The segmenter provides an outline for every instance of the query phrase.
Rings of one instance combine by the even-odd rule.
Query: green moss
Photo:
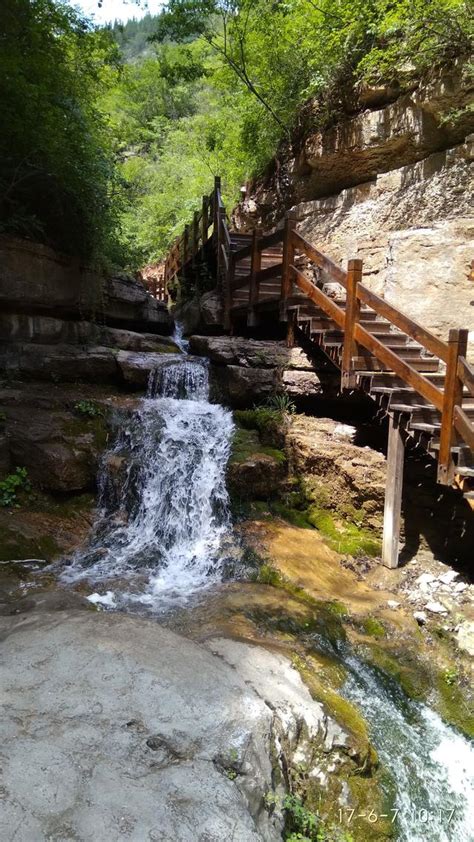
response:
[[[257,455],[263,454],[272,458],[280,464],[286,463],[286,458],[285,453],[281,450],[263,445],[256,431],[244,429],[237,427],[234,434],[230,459],[229,463],[238,463],[243,462]]]
[[[270,509],[273,514],[285,520],[292,525],[301,528],[309,529],[313,528],[311,523],[309,522],[306,511],[290,507],[279,501],[271,501],[269,504]]]
[[[335,515],[323,509],[313,506],[308,511],[307,519],[326,539],[330,547],[339,553],[355,556],[367,555],[373,557],[379,556],[381,552],[381,544],[371,534],[355,524],[350,522],[343,522],[337,519]]]
[[[441,716],[448,722],[456,727],[469,737],[474,739],[474,711],[472,706],[463,690],[458,676],[454,684],[446,680],[446,671],[440,671],[437,675],[435,681],[435,689],[438,698],[436,706]]]
[[[368,635],[372,637],[378,638],[382,638],[386,636],[386,631],[384,625],[377,619],[373,617],[366,617],[363,621],[363,626],[364,632]]]
[[[234,411],[234,417],[237,424],[244,429],[257,431],[263,443],[272,445],[281,448],[284,443],[284,413],[280,410],[267,407],[257,407],[251,410],[238,410]]]
[[[378,644],[372,643],[364,651],[366,660],[387,676],[395,680],[400,686],[409,698],[420,700],[426,700],[429,694],[432,682],[428,669],[424,667],[417,656],[405,647],[403,651],[395,649],[391,650]]]

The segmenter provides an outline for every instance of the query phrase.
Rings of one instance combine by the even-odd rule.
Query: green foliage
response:
[[[269,408],[274,409],[282,413],[294,414],[296,411],[296,405],[287,394],[281,393],[276,393],[267,399],[266,404]]]
[[[202,195],[209,192],[214,173],[223,177],[224,199],[229,210],[238,198],[240,184],[266,171],[274,154],[277,169],[281,140],[298,141],[306,132],[336,124],[344,111],[356,108],[358,86],[368,82],[403,87],[404,83],[469,52],[472,33],[470,7],[473,0],[338,0],[277,0],[170,0],[161,16],[111,28],[126,61],[116,86],[104,96],[103,106],[110,116],[110,127],[118,140],[116,153],[123,208],[120,213],[122,247],[132,267],[163,257],[170,243],[200,207]]]
[[[102,409],[99,405],[94,402],[90,400],[84,399],[75,404],[74,409],[78,414],[93,418],[100,417],[104,414]]]
[[[8,475],[4,480],[0,481],[0,507],[8,507],[17,505],[17,495],[19,491],[29,491],[31,487],[28,477],[26,468],[17,467],[14,472]]]
[[[40,239],[64,251],[88,257],[112,256],[118,199],[111,147],[107,123],[97,105],[98,98],[107,87],[116,70],[118,52],[108,33],[95,29],[80,13],[65,2],[49,0],[4,0],[1,13],[0,94],[2,105],[2,131],[0,135],[0,230]]]

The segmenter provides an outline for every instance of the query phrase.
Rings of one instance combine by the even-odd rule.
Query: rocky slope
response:
[[[382,89],[362,92],[359,113],[348,116],[326,132],[310,133],[291,147],[281,148],[279,169],[253,184],[244,203],[236,208],[235,219],[238,227],[253,227],[256,223],[269,227],[280,224],[284,211],[293,207],[299,220],[298,227],[303,235],[343,266],[350,257],[364,260],[364,283],[428,328],[445,337],[450,326],[474,329],[474,279],[471,271],[473,222],[471,197],[474,117],[467,107],[472,100],[472,81],[463,66],[455,66],[429,83],[415,83],[407,90]]]

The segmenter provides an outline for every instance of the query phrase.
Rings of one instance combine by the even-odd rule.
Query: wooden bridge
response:
[[[170,250],[165,267],[165,284],[167,288],[179,277],[191,272],[202,260],[211,266],[223,298],[223,329],[237,333],[277,321],[286,323],[289,345],[299,339],[320,348],[341,371],[341,389],[361,389],[376,401],[389,417],[389,432],[382,560],[389,568],[398,566],[404,443],[410,435],[437,460],[437,482],[446,485],[459,484],[472,507],[474,476],[474,370],[466,360],[468,330],[450,329],[448,340],[443,341],[363,285],[361,259],[350,260],[346,271],[339,267],[296,231],[296,219],[291,213],[287,215],[283,229],[267,234],[256,228],[251,235],[231,231],[222,199],[220,179],[216,177],[213,194],[203,197],[202,207]],[[333,282],[328,293],[328,282]]]

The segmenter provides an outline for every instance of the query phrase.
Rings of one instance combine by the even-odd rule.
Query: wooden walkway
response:
[[[404,442],[410,435],[436,459],[438,482],[445,485],[459,484],[472,507],[474,503],[474,415],[474,370],[466,360],[468,330],[450,329],[448,340],[443,341],[368,289],[362,283],[362,260],[350,260],[346,271],[339,267],[296,231],[296,220],[291,214],[287,215],[284,228],[268,235],[256,229],[252,234],[239,234],[230,230],[221,196],[220,178],[216,178],[213,193],[203,198],[202,212],[194,214],[193,222],[171,248],[165,266],[165,283],[167,287],[179,276],[204,261],[211,265],[223,298],[224,330],[237,333],[276,320],[286,323],[289,344],[301,340],[319,347],[341,371],[341,389],[361,389],[377,402],[389,418],[388,462],[383,545],[383,562],[391,568],[398,565]]]

